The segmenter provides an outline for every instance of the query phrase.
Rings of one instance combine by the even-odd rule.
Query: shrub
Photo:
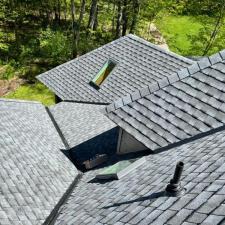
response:
[[[41,53],[43,57],[51,59],[53,64],[57,65],[69,59],[71,54],[71,46],[69,41],[66,35],[62,34],[64,33],[60,31],[53,31],[49,28],[45,29],[47,30],[42,30],[40,36],[39,40],[40,42],[40,47]]]

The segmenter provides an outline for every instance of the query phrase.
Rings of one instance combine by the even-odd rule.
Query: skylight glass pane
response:
[[[96,176],[97,179],[119,179],[125,176],[130,172],[137,168],[145,163],[146,160],[145,157],[143,157],[137,160],[135,159],[124,160],[119,162],[104,169],[98,174]]]
[[[112,71],[116,65],[116,63],[114,61],[110,60],[108,60],[103,66],[96,76],[92,79],[91,83],[97,86],[98,87],[100,86],[107,77]]]

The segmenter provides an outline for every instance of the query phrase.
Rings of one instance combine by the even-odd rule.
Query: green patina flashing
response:
[[[117,163],[104,169],[98,174],[96,176],[97,179],[120,179],[125,176],[132,171],[140,166],[146,162],[145,157],[141,157],[143,158],[135,159],[124,160]]]
[[[132,161],[126,160],[127,161],[122,161],[115,164],[107,168],[100,173],[104,175],[109,174],[115,174],[121,171],[132,163]]]

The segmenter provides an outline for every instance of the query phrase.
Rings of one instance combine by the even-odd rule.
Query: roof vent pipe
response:
[[[185,189],[181,187],[180,181],[184,165],[184,163],[180,161],[180,162],[177,163],[173,178],[174,179],[171,179],[169,184],[167,185],[166,190],[166,194],[169,196],[178,197],[184,194],[185,190]]]

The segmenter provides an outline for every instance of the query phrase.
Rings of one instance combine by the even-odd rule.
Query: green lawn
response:
[[[45,105],[48,106],[54,104],[54,95],[47,87],[42,84],[38,82],[35,84],[29,85],[27,84],[20,86],[17,90],[6,95],[5,98],[18,99],[28,100],[39,101]]]
[[[193,43],[191,43],[190,36],[195,35],[197,35],[199,31],[203,26],[202,22],[196,18],[191,16],[184,16],[166,15],[156,21],[156,24],[159,29],[167,41],[168,44],[170,49],[175,52],[182,55],[192,55],[192,47]]]

